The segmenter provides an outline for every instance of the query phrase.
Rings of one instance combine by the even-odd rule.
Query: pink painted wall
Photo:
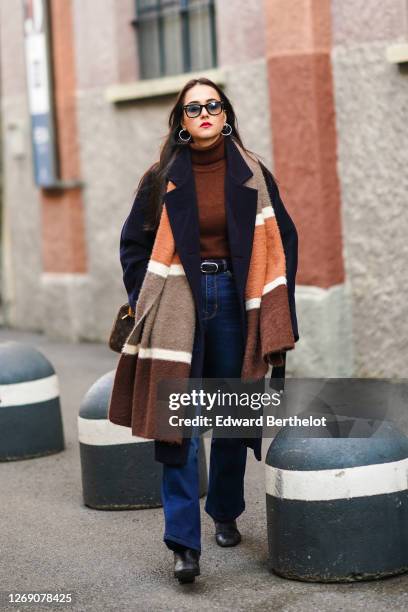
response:
[[[283,198],[298,227],[299,235],[299,260],[298,283],[326,288],[344,282],[344,270],[342,250],[340,189],[336,166],[337,148],[331,60],[331,20],[329,0],[322,0],[318,3],[307,0],[267,0],[265,4],[266,22],[266,50],[269,85],[275,174],[279,182]]]

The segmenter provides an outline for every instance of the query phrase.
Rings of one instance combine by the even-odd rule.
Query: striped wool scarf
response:
[[[114,379],[107,418],[114,423],[131,427],[134,436],[171,442],[182,443],[181,431],[173,427],[163,428],[163,419],[168,417],[168,403],[162,401],[157,392],[157,384],[160,379],[188,379],[190,374],[196,319],[194,299],[180,259],[176,251],[173,235],[164,203],[151,255],[135,309],[135,324],[122,349]],[[260,165],[235,143],[253,173],[245,184],[258,190],[257,210],[252,251],[245,292],[248,331],[241,373],[241,382],[251,382],[265,377],[269,365],[283,365],[282,352],[295,348],[288,299],[285,254],[272,203]],[[166,191],[174,189],[175,185],[169,180]]]

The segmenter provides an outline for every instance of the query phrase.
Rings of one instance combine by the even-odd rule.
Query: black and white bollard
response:
[[[311,437],[306,428],[289,426],[282,429],[271,444],[266,457],[266,498],[270,569],[282,577],[307,581],[338,582],[375,579],[408,571],[408,439],[390,422],[385,421],[376,427],[372,437],[347,438]]]
[[[132,436],[130,428],[114,424],[107,419],[108,408],[115,372],[112,370],[97,380],[88,391],[81,404],[78,420],[79,439],[84,503],[88,506],[98,509],[137,509],[158,507],[162,505],[161,494],[162,464],[154,459],[154,441]],[[207,473],[204,443],[201,438],[199,451],[200,497],[207,493]]]
[[[0,461],[7,461],[32,458],[52,454],[64,450],[63,424],[61,415],[58,379],[53,367],[41,352],[29,345],[14,341],[0,343]]]

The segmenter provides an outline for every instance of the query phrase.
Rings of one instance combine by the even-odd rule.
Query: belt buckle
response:
[[[218,264],[217,262],[205,261],[203,263],[202,261],[200,268],[201,266],[201,271],[205,273],[216,273],[218,270]],[[203,264],[206,265],[215,265],[216,267],[216,269],[212,271],[207,271],[202,269]]]

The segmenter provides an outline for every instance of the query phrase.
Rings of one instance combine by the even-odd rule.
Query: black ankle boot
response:
[[[195,576],[200,575],[200,571],[199,562],[200,552],[196,550],[188,548],[174,552],[174,576],[182,583],[194,582]]]
[[[230,547],[235,546],[240,543],[241,539],[241,535],[238,529],[236,524],[236,520],[219,522],[215,520],[215,538],[218,545],[222,547]]]

